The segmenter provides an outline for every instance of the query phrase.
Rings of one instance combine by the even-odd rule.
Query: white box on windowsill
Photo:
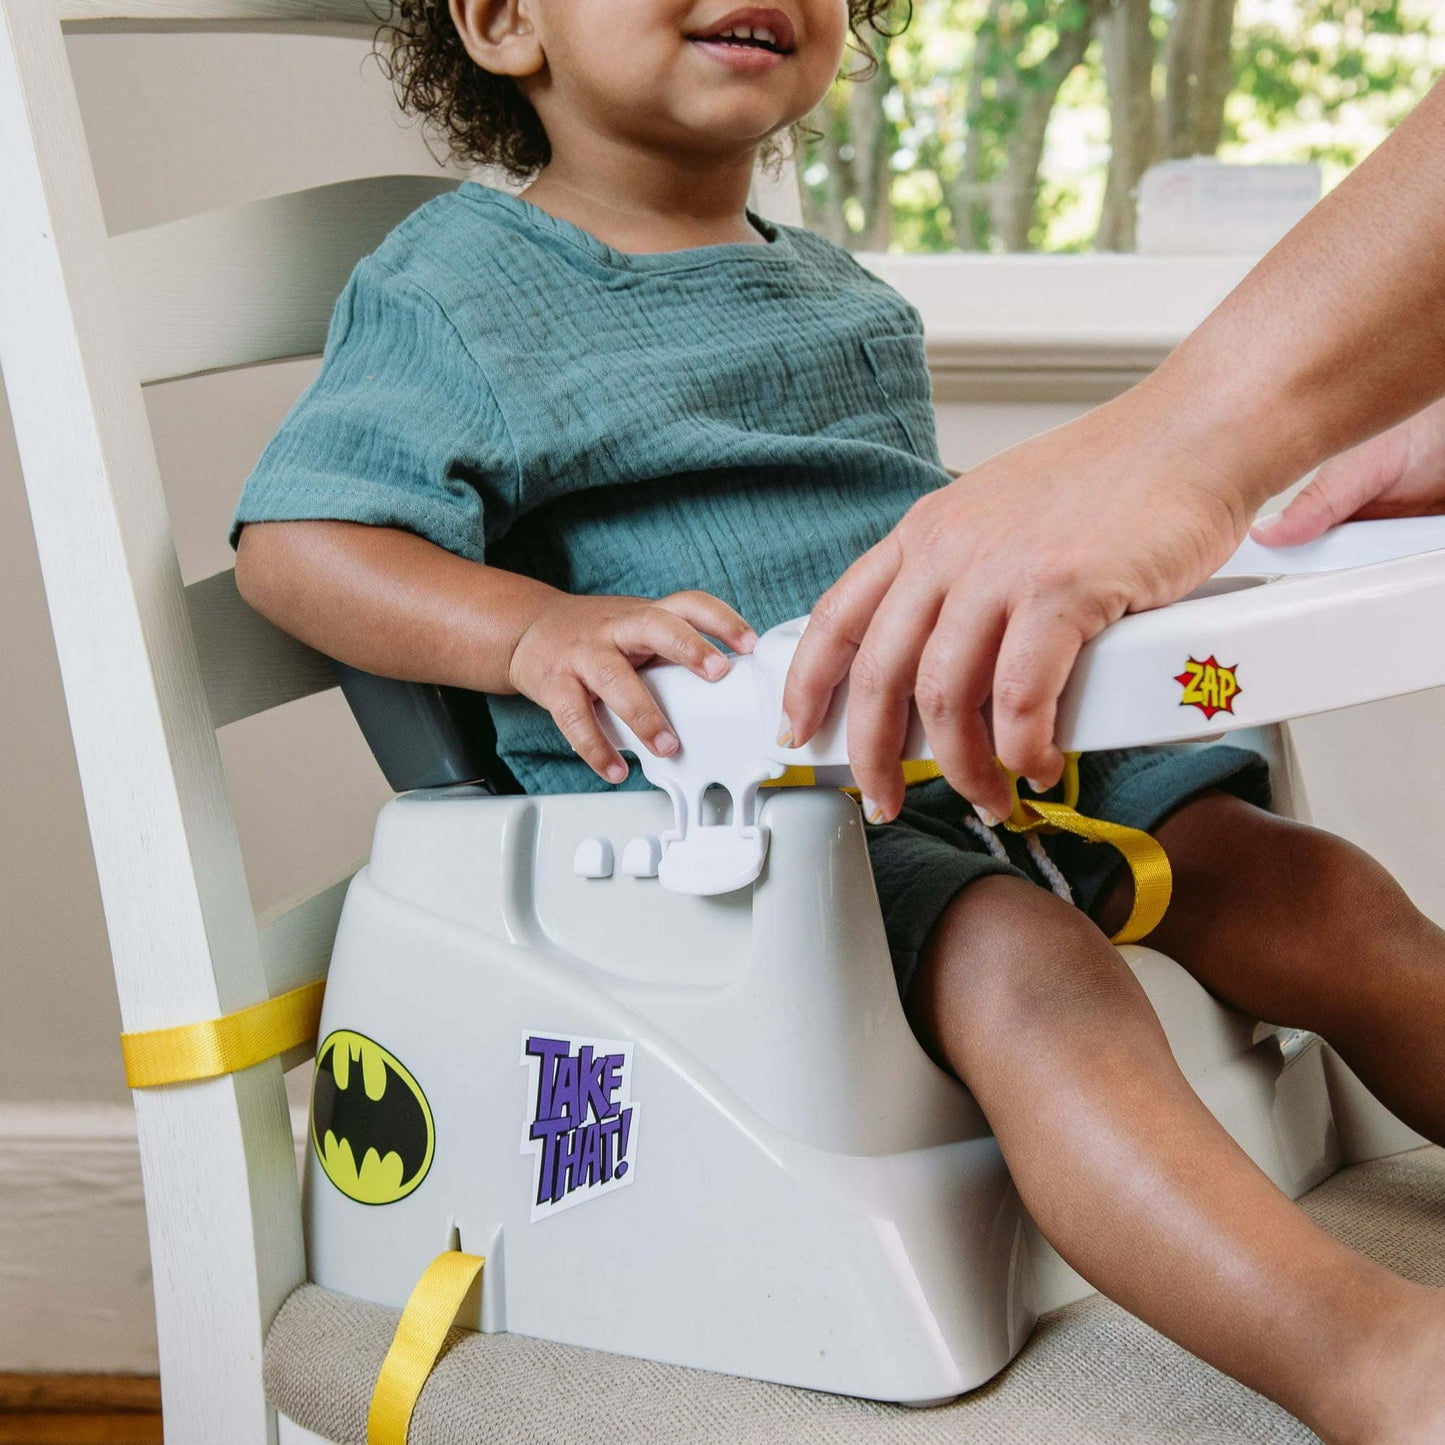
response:
[[[1144,254],[1261,254],[1289,231],[1322,196],[1322,174],[1318,164],[1231,164],[1208,157],[1164,162],[1150,168],[1140,180],[1137,249]]]

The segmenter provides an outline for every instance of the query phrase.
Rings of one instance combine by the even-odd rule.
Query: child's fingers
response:
[[[585,685],[657,755],[666,756],[676,751],[679,742],[657,700],[622,653],[609,648],[578,668],[578,673]]]
[[[612,642],[619,649],[636,658],[655,656],[687,667],[703,680],[714,681],[727,674],[729,667],[728,657],[700,634],[696,627],[677,612],[658,604],[636,609],[618,618],[612,630]]]
[[[557,681],[546,696],[533,699],[548,709],[567,741],[582,759],[607,781],[615,783],[622,781],[627,775],[628,765],[603,731],[590,693],[575,677],[569,676]]]
[[[750,653],[757,642],[757,634],[737,611],[717,597],[699,590],[689,590],[675,593],[661,599],[656,605],[678,614],[700,631],[721,639],[737,652],[743,654]]]

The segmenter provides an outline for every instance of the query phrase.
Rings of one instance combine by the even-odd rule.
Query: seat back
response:
[[[277,631],[241,603],[230,571],[183,587],[142,390],[148,383],[321,352],[333,304],[355,262],[422,201],[456,181],[385,175],[284,195],[122,235],[107,236],[62,31],[218,28],[372,35],[377,18],[362,0],[0,0],[0,353],[57,647],[105,912],[124,1029],[145,1031],[217,1017],[324,975],[347,879],[325,879],[285,909],[260,920],[253,914],[214,729],[335,684],[328,661]],[[299,1193],[282,1071],[305,1057],[304,1049],[232,1075],[134,1094],[146,1195],[168,1439],[225,1443],[276,1438],[261,1381],[262,1342],[281,1301],[305,1276]]]

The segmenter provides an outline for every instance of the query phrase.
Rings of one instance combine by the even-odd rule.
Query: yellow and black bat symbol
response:
[[[349,1030],[336,1030],[328,1034],[318,1050],[312,1097],[312,1139],[317,1158],[328,1179],[347,1197],[364,1204],[385,1205],[411,1194],[424,1178],[434,1155],[435,1134],[431,1108],[414,1076],[394,1055],[370,1038]]]

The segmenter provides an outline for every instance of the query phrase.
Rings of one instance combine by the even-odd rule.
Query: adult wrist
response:
[[[1172,446],[1194,460],[1193,483],[1212,489],[1247,521],[1272,497],[1286,489],[1322,460],[1311,438],[1307,415],[1290,398],[1288,386],[1271,377],[1254,375],[1245,367],[1232,365],[1216,348],[1191,347],[1188,341],[1134,389],[1138,403]]]

